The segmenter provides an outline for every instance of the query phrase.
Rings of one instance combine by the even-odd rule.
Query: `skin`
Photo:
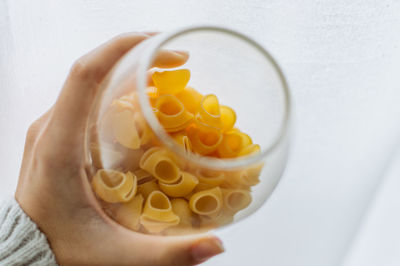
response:
[[[196,265],[223,251],[222,242],[213,235],[202,235],[179,237],[166,237],[145,235],[128,230],[111,220],[101,209],[92,191],[88,180],[89,166],[84,157],[85,147],[84,140],[88,116],[96,94],[104,79],[115,64],[122,56],[140,42],[152,37],[153,33],[130,33],[116,37],[77,60],[72,67],[59,96],[53,107],[31,125],[27,133],[24,153],[17,190],[15,196],[21,207],[47,237],[57,261],[61,265]],[[157,67],[176,67],[186,62],[188,54],[184,52],[163,51],[154,63]]]

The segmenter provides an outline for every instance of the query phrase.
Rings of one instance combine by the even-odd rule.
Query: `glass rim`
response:
[[[147,41],[153,41],[153,45],[149,49],[145,49],[140,60],[138,69],[137,88],[139,100],[139,104],[142,110],[144,117],[154,133],[161,141],[166,146],[181,157],[189,161],[203,167],[224,170],[230,170],[247,167],[256,164],[260,162],[270,155],[283,141],[289,130],[291,115],[291,97],[289,88],[285,76],[274,57],[264,48],[254,40],[236,31],[224,27],[214,26],[193,26],[173,31],[169,33],[164,33],[152,38]],[[242,40],[260,52],[271,64],[278,75],[284,95],[284,113],[283,122],[276,136],[269,146],[256,155],[246,156],[239,159],[222,159],[203,156],[192,153],[188,153],[173,140],[166,132],[154,114],[152,106],[151,106],[146,93],[147,79],[147,73],[151,66],[155,58],[156,52],[163,46],[172,40],[185,34],[204,31],[212,31],[230,35]]]

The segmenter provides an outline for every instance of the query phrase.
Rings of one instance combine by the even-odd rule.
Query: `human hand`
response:
[[[88,116],[97,91],[108,73],[120,58],[128,51],[143,40],[150,38],[152,34],[136,33],[118,36],[79,59],[72,68],[59,97],[54,106],[45,114],[32,124],[28,130],[18,186],[15,196],[22,208],[46,235],[59,264],[64,265],[192,265],[200,263],[223,251],[222,244],[218,238],[210,235],[175,237],[154,236],[137,233],[124,228],[113,221],[103,212],[91,189],[89,181],[89,166],[85,159],[85,135]],[[156,59],[155,66],[177,66],[186,62],[188,54],[169,51]]]

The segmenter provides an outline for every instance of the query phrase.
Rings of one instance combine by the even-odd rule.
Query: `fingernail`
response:
[[[189,57],[189,53],[188,51],[178,50],[173,50],[174,53],[187,59]]]
[[[192,249],[192,256],[195,262],[197,263],[201,263],[209,259],[214,256],[224,252],[224,248],[222,242],[218,238],[214,238],[212,239],[204,240],[196,244],[195,245]]]

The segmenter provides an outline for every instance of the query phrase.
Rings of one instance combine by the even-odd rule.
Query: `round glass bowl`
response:
[[[92,163],[92,187],[105,212],[118,223],[132,230],[149,234],[176,235],[201,232],[232,224],[255,212],[267,199],[281,178],[287,160],[290,108],[290,96],[285,79],[278,65],[268,52],[258,44],[244,35],[227,29],[215,27],[193,27],[171,33],[164,33],[148,39],[131,50],[121,59],[103,84],[90,117],[87,138],[88,156]]]

